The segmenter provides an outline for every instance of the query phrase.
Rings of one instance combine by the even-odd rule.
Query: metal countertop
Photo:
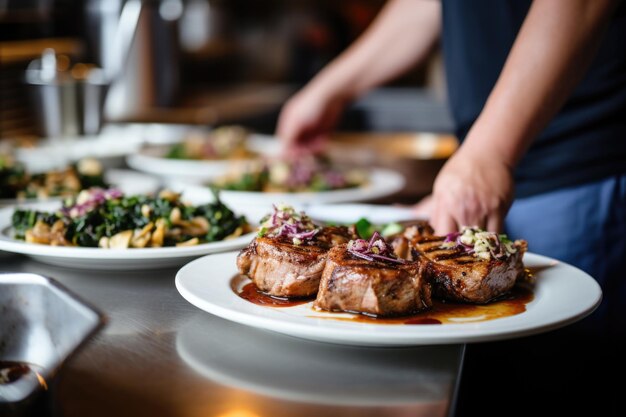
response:
[[[256,329],[227,321],[204,312],[191,305],[178,294],[174,284],[177,268],[152,271],[117,272],[71,269],[46,265],[24,257],[3,255],[0,259],[0,271],[37,273],[55,279],[102,311],[108,317],[108,323],[66,366],[59,376],[53,399],[57,414],[62,417],[107,416],[165,416],[268,417],[295,416],[447,416],[453,408],[464,349],[461,345],[403,348],[371,348],[336,345],[304,340]]]

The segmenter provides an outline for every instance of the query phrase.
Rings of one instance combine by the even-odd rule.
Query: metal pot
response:
[[[57,57],[52,49],[46,49],[41,58],[31,62],[25,74],[25,80],[29,87],[33,100],[38,119],[39,134],[44,137],[69,137],[98,134],[102,123],[102,111],[104,98],[108,87],[108,83],[101,69],[76,66],[76,70],[83,67],[83,71],[57,71]]]

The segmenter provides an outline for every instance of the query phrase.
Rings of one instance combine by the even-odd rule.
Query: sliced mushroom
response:
[[[175,207],[171,212],[169,217],[171,222],[174,224],[177,224],[181,222],[182,218],[182,214],[179,208],[177,207]]]
[[[109,240],[109,248],[114,249],[124,249],[128,248],[133,234],[133,230],[127,230],[118,233],[112,236]]]
[[[201,216],[197,216],[192,219],[191,222],[194,226],[196,226],[202,229],[204,231],[201,233],[207,233],[210,228],[210,226],[209,222],[206,218]]]
[[[104,236],[102,237],[101,237],[98,243],[98,246],[101,248],[109,248],[109,243],[110,239],[108,237]]]
[[[94,158],[84,158],[79,160],[77,164],[77,170],[81,175],[96,176],[101,175],[103,171],[103,167],[101,162]]]
[[[199,244],[200,240],[196,237],[186,241],[178,243],[175,245],[178,247],[194,246]]]
[[[130,246],[136,248],[143,248],[147,246],[151,239],[152,231],[154,227],[154,223],[150,222],[140,230],[135,230],[132,237],[130,241]]]
[[[49,244],[51,237],[51,229],[49,225],[39,219],[35,224],[32,229],[28,230],[25,234],[25,241],[28,243]]]
[[[165,235],[169,238],[173,240],[178,240],[181,236],[182,235],[182,231],[180,227],[174,227],[167,229]]]
[[[165,189],[160,192],[158,196],[163,199],[170,201],[177,201],[180,196],[180,194],[167,189]]]
[[[141,236],[137,237],[133,237],[131,240],[130,245],[133,248],[143,248],[147,246],[150,241],[151,236],[151,232],[146,235]]]
[[[43,188],[36,189],[37,199],[42,200],[49,198],[49,194],[47,190]]]
[[[244,231],[243,227],[240,226],[236,228],[234,232],[224,238],[224,240],[226,240],[233,239],[242,235]]]
[[[155,224],[155,229],[152,234],[150,244],[150,246],[155,247],[162,247],[164,243],[165,232],[166,222],[164,218],[159,218]]]
[[[52,225],[51,230],[52,233],[56,233],[63,232],[65,228],[65,226],[62,220],[58,220]]]
[[[149,205],[145,204],[144,203],[141,207],[141,212],[143,216],[149,218],[149,217],[151,213],[151,209]]]
[[[207,219],[203,217],[198,216],[189,221],[185,222],[181,222],[181,226],[184,234],[192,236],[200,236],[205,235],[209,232],[210,225]]]
[[[65,238],[65,225],[62,220],[57,220],[52,226],[50,230],[50,245],[55,246],[71,246],[70,242]]]
[[[48,244],[49,240],[47,236],[43,236],[35,234],[32,230],[28,230],[25,234],[25,241],[28,243],[44,244]]]

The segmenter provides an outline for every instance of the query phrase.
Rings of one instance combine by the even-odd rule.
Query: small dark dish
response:
[[[18,416],[45,415],[51,411],[50,391],[54,391],[58,373],[65,362],[92,336],[102,327],[105,321],[103,315],[53,280],[36,274],[22,273],[0,273],[0,416]]]

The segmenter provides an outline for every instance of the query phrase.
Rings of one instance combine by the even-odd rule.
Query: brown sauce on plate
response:
[[[26,364],[22,362],[6,361],[0,361],[0,385],[5,384],[9,384],[14,382],[31,372],[30,367]]]
[[[43,377],[33,368],[38,368],[38,367],[24,362],[0,360],[0,386],[11,384],[27,376],[32,373],[37,379],[40,385],[45,389],[47,389],[47,384]]]
[[[496,300],[484,305],[449,302],[438,300],[433,300],[433,305],[431,309],[408,316],[388,318],[365,315],[353,312],[350,317],[339,317],[332,315],[325,317],[315,316],[316,319],[323,318],[327,319],[363,323],[399,325],[430,325],[470,323],[479,322],[516,315],[526,311],[526,305],[534,299],[534,293],[529,285],[518,284],[509,292]],[[270,307],[290,307],[311,302],[312,298],[296,299],[271,296],[260,291],[246,276],[237,275],[231,279],[231,287],[236,294],[246,300],[258,305]],[[324,312],[316,309],[315,312]]]
[[[241,275],[236,275],[231,280],[231,287],[236,294],[242,298],[257,305],[272,307],[290,307],[307,303],[313,300],[315,298],[292,298],[272,296],[261,291],[253,282],[249,281],[248,277]]]
[[[434,300],[432,308],[409,316],[396,317],[388,318],[356,314],[351,318],[332,318],[338,320],[363,323],[383,324],[426,325],[454,324],[471,323],[486,321],[516,315],[526,311],[526,305],[533,300],[534,296],[532,289],[525,285],[516,285],[511,291],[496,300],[483,305]]]

